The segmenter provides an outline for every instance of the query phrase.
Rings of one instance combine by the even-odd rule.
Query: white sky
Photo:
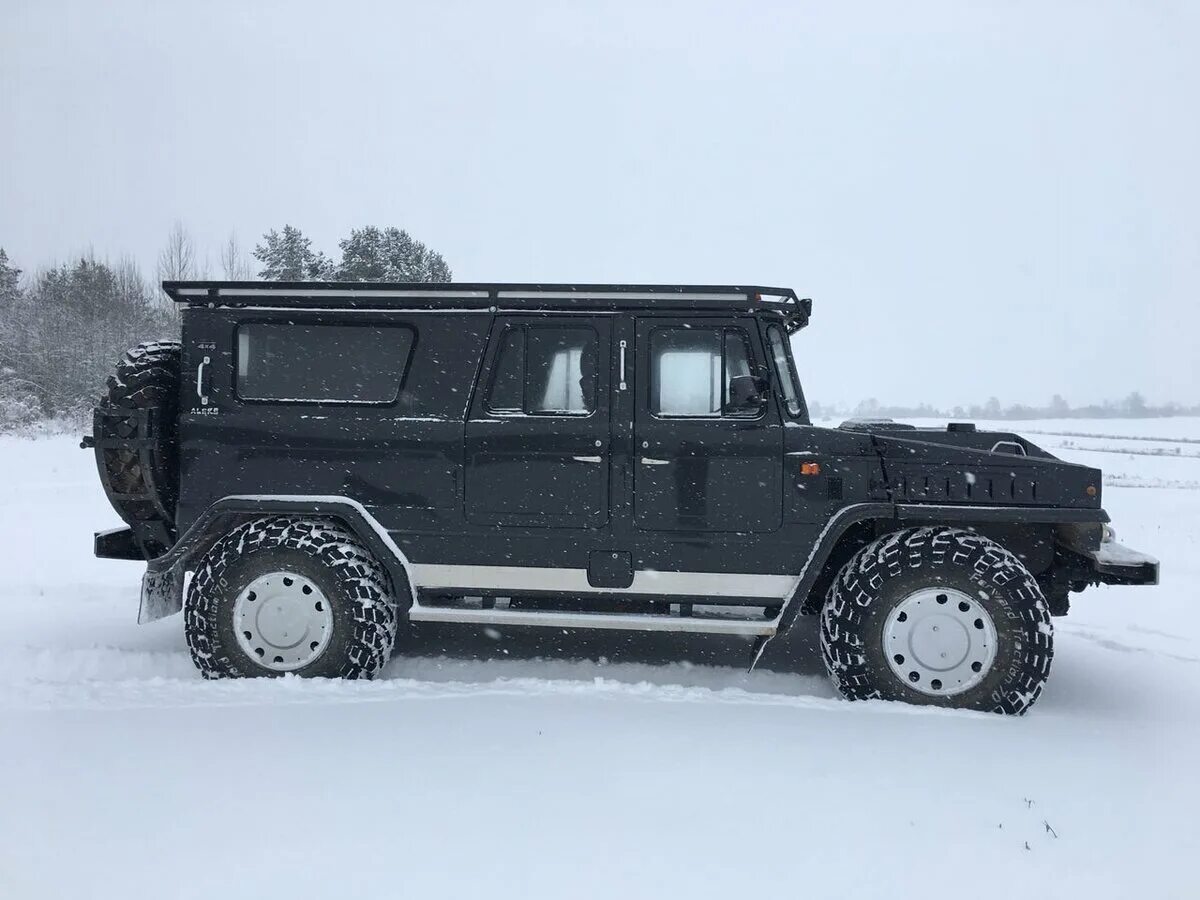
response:
[[[133,254],[149,269],[171,223],[181,218],[206,250],[217,275],[218,246],[233,228],[249,246],[269,227],[296,224],[327,251],[353,226],[397,224],[443,252],[459,280],[783,283],[816,300],[813,324],[797,344],[809,394],[816,400],[961,403],[998,395],[1003,402],[1043,402],[1056,390],[1076,404],[1141,390],[1153,400],[1200,402],[1200,3],[579,4],[495,3],[68,3],[0,1],[0,244],[26,269],[91,248],[99,255]]]

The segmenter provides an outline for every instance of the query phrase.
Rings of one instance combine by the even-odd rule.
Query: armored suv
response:
[[[95,535],[97,556],[146,561],[139,622],[181,611],[190,653],[204,676],[374,676],[386,662],[403,622],[703,632],[745,640],[751,661],[802,614],[819,614],[822,651],[829,674],[843,695],[1021,714],[1037,700],[1050,670],[1054,616],[1067,614],[1070,595],[1092,584],[1156,584],[1158,562],[1112,541],[1098,470],[1062,461],[1016,434],[984,432],[964,422],[933,430],[865,420],[827,429],[811,424],[792,352],[792,336],[810,322],[811,302],[788,289],[753,286],[166,282],[163,289],[182,307],[182,341],[145,343],[122,358],[95,413],[91,445],[107,495],[128,526]]]

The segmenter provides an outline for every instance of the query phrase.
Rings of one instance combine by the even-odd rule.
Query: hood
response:
[[[952,423],[943,428],[921,428],[888,421],[851,420],[839,427],[870,434],[883,466],[888,489],[894,502],[919,503],[967,503],[975,505],[1015,505],[1098,509],[1101,504],[1101,473],[1098,469],[1061,460],[1014,432],[980,431],[973,423]]]

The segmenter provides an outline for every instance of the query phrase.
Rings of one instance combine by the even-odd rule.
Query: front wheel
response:
[[[206,678],[273,676],[291,673],[301,676],[371,678],[388,662],[397,632],[397,593],[407,597],[407,585],[393,586],[386,570],[347,528],[334,520],[273,517],[247,522],[222,537],[201,560],[190,583],[184,605],[186,637],[193,661]]]
[[[1048,676],[1053,652],[1050,612],[1036,581],[1016,556],[991,540],[971,531],[940,526],[909,529],[886,535],[861,550],[842,569],[831,588],[821,614],[821,646],[827,670],[841,693],[849,699],[884,699],[1023,715],[1039,697]]]

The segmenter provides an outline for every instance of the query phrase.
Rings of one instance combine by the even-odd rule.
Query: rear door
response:
[[[467,521],[475,524],[559,528],[600,528],[609,520],[610,451],[610,385],[611,325],[598,317],[528,315],[500,317],[493,328],[482,377],[474,395],[465,434],[465,500]]]
[[[778,530],[782,521],[782,427],[773,400],[754,410],[735,409],[730,406],[730,380],[736,376],[763,374],[763,356],[755,323],[751,319],[639,317],[636,324],[637,388],[634,429],[634,524],[642,532],[768,532]]]

